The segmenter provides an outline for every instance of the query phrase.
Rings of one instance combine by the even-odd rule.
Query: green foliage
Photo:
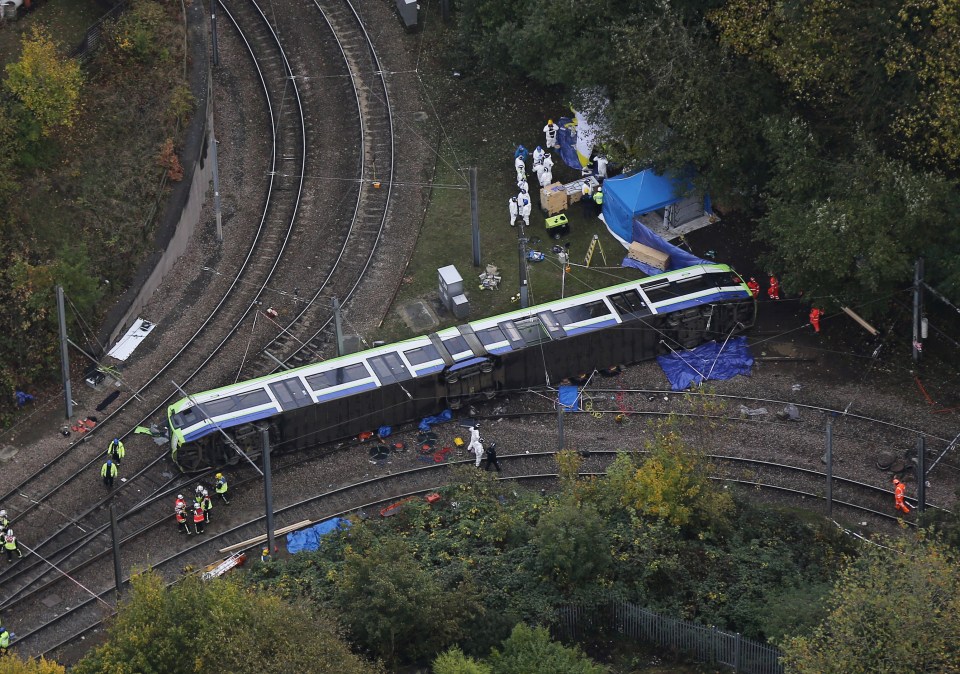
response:
[[[390,661],[406,658],[413,659],[432,654],[460,637],[463,614],[471,612],[474,602],[469,584],[465,581],[454,588],[446,589],[415,555],[415,550],[400,537],[387,536],[364,549],[347,553],[335,590],[334,599],[342,618],[356,638],[374,653]]]
[[[36,119],[44,135],[50,135],[58,129],[72,127],[79,111],[80,95],[83,77],[78,63],[59,54],[55,43],[41,28],[34,26],[29,38],[24,41],[20,59],[6,66],[7,77],[3,83]]]
[[[178,126],[182,126],[186,124],[190,114],[193,110],[195,101],[189,87],[186,83],[182,83],[175,87],[171,95],[169,109],[169,113],[172,118],[172,124]]]
[[[887,54],[886,67],[891,78],[905,80],[914,86],[904,87],[907,95],[900,105],[893,129],[902,135],[905,154],[915,156],[922,163],[947,169],[954,168],[960,157],[960,44],[960,11],[955,0],[905,0],[899,10],[896,23],[897,33]]]
[[[719,490],[709,479],[707,463],[702,453],[688,446],[677,431],[666,425],[657,430],[654,440],[648,444],[649,455],[625,487],[623,498],[626,503],[641,513],[654,516],[681,527],[693,524],[705,529],[722,528],[734,506],[730,496]]]
[[[454,647],[436,657],[432,664],[432,670],[433,674],[493,674],[490,666],[465,655],[459,647]]]
[[[768,213],[763,217],[760,235],[771,251],[765,260],[769,268],[783,270],[780,281],[789,292],[803,291],[806,296],[862,304],[864,299],[892,292],[911,274],[914,257],[943,244],[934,234],[943,229],[940,223],[953,221],[960,213],[960,198],[949,182],[936,174],[918,172],[902,161],[887,157],[861,136],[855,153],[847,163],[830,162],[822,144],[805,121],[770,119],[765,130],[777,160],[768,192]]]
[[[508,636],[517,623],[552,625],[561,604],[599,605],[611,598],[626,599],[669,615],[710,623],[760,639],[809,629],[819,619],[823,584],[831,581],[837,559],[852,549],[848,541],[818,518],[807,523],[788,514],[740,505],[725,514],[724,536],[712,535],[713,511],[693,507],[690,521],[682,527],[658,516],[644,515],[622,496],[636,487],[639,459],[625,453],[617,459],[605,478],[568,485],[558,497],[543,498],[518,486],[495,482],[492,476],[469,468],[456,471],[457,482],[441,490],[442,500],[433,506],[414,501],[392,519],[359,521],[349,530],[326,537],[322,549],[250,571],[249,581],[269,587],[296,601],[307,600],[342,616],[357,647],[397,662],[433,658],[455,644],[470,657],[482,656]],[[711,498],[730,501],[725,492]],[[790,605],[801,606],[802,611],[787,611]]]
[[[9,654],[0,660],[0,674],[65,674],[65,668],[54,661],[49,661],[42,657],[37,659],[22,660],[14,654]]]
[[[830,611],[826,620],[810,635],[788,639],[783,645],[787,670],[799,674],[933,672],[960,672],[960,555],[935,538],[929,539],[922,532],[916,541],[888,540],[881,546],[869,546],[859,558],[848,563],[828,600]]]
[[[122,61],[130,60],[141,65],[152,65],[159,61],[164,61],[170,59],[170,53],[166,46],[167,42],[161,34],[165,27],[165,7],[154,0],[135,0],[130,9],[122,14],[107,31],[109,45],[115,57]]]
[[[576,647],[567,647],[551,639],[548,630],[542,627],[530,627],[519,623],[513,630],[509,638],[503,642],[502,649],[494,649],[489,659],[493,674],[604,674],[608,670],[604,667],[594,663]]]
[[[562,499],[542,515],[534,529],[532,542],[537,551],[537,565],[541,573],[563,591],[568,592],[576,588],[582,588],[603,578],[611,562],[607,533],[603,521],[595,508],[589,504],[583,505],[568,497]]]
[[[107,642],[84,657],[71,671],[77,674],[136,672],[140,674],[183,674],[219,671],[241,673],[338,672],[353,674],[373,673],[377,670],[353,655],[340,639],[332,620],[291,605],[267,593],[245,590],[230,580],[203,581],[192,575],[167,590],[160,575],[150,572],[134,578],[131,591],[111,624]]]

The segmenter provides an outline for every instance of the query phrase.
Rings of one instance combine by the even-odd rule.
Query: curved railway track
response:
[[[325,315],[309,314],[307,309],[323,298],[336,298],[345,304],[352,298],[373,259],[387,223],[394,183],[395,159],[394,119],[387,82],[373,42],[354,6],[347,0],[299,0],[313,7],[320,13],[334,38],[346,64],[361,123],[358,145],[360,152],[357,180],[343,182],[343,202],[354,204],[350,224],[337,250],[333,271],[319,286],[309,301],[260,353],[261,363],[266,363],[271,373],[281,367],[295,367],[319,360],[330,353],[330,335],[327,329],[333,320],[332,311]]]
[[[442,488],[447,483],[452,466],[473,464],[471,459],[425,466],[363,481],[292,502],[275,510],[276,527],[306,521],[374,510],[384,505]],[[795,499],[821,499],[826,474],[788,465],[727,456],[708,456],[715,468],[713,479],[789,495]],[[69,609],[18,635],[17,644],[32,653],[53,655],[74,640],[98,628],[110,611],[108,599],[115,588],[108,578],[105,587],[91,587],[97,596],[75,597]],[[219,549],[242,543],[263,532],[263,515],[258,515],[221,532],[205,535],[201,541],[149,563],[174,583],[185,567],[200,568],[207,563],[224,556]],[[867,516],[877,521],[896,521],[896,517],[889,512],[889,492],[859,481],[834,478],[834,503],[835,510],[853,513],[858,519]],[[556,477],[554,452],[500,456],[509,474],[499,478],[505,480],[552,483]],[[602,476],[617,451],[591,452],[584,460],[581,476]],[[157,527],[171,524],[168,516],[126,535],[122,542],[125,555]],[[57,583],[46,583],[24,593],[16,600],[19,605],[42,605],[46,596],[57,588]],[[71,568],[71,575],[82,578],[82,571],[98,561],[103,569],[109,566],[104,558],[111,553],[107,550]],[[765,482],[779,474],[790,485]],[[45,636],[55,629],[57,635],[51,640]],[[287,469],[294,469],[299,461],[288,464]]]
[[[222,299],[172,359],[139,388],[129,401],[162,397],[162,402],[144,415],[126,401],[94,429],[5,494],[2,502],[16,513],[15,526],[31,511],[43,512],[42,518],[34,512],[27,537],[22,527],[17,527],[21,543],[45,558],[68,559],[82,550],[95,555],[93,543],[102,532],[108,504],[113,504],[121,513],[121,518],[135,526],[138,518],[151,518],[150,507],[157,499],[183,488],[183,480],[174,475],[165,462],[166,448],[136,471],[120,489],[74,516],[76,505],[58,502],[82,474],[95,479],[103,451],[94,447],[100,437],[127,437],[136,425],[142,425],[161,413],[178,392],[157,394],[157,389],[165,389],[160,377],[172,375],[172,367],[199,338],[220,314],[230,315],[224,308],[230,302],[236,305],[227,335],[179,380],[183,385],[192,380],[219,352],[251,314],[276,274],[294,233],[307,167],[308,152],[303,109],[294,74],[276,32],[254,1],[228,3],[221,3],[231,20],[243,21],[243,29],[235,23],[260,78],[271,122],[273,147],[260,226],[247,251],[245,259]],[[329,264],[328,280],[338,272],[355,288],[373,255],[389,204],[389,189],[372,200],[359,197],[338,255]],[[25,565],[14,584],[11,569],[0,572],[6,602],[24,590],[16,586],[28,575],[33,576],[25,582],[32,585],[44,576],[41,569],[29,575]],[[392,168],[392,131],[387,103],[387,127],[377,124],[379,136],[391,139],[381,155]],[[235,289],[254,285],[259,289],[253,294],[237,300]],[[29,532],[39,530],[55,532],[37,543],[29,538]],[[357,185],[362,185],[368,162],[360,161]],[[12,506],[11,501],[22,497],[28,504],[23,508]],[[371,143],[366,155],[385,146]],[[358,107],[359,126],[364,127],[363,110]],[[316,166],[322,158],[319,152],[312,156]],[[122,433],[116,430],[121,424],[131,430]],[[336,217],[328,231],[339,228]],[[345,64],[355,60],[344,54]],[[77,499],[73,493],[62,500]]]

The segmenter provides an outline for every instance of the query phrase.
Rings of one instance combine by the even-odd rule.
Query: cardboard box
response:
[[[628,249],[628,256],[629,258],[643,263],[661,270],[666,270],[669,263],[670,258],[669,254],[655,249],[637,242],[632,242]]]
[[[556,181],[540,190],[540,202],[542,210],[548,215],[554,215],[565,209],[567,205],[567,200],[564,185]]]

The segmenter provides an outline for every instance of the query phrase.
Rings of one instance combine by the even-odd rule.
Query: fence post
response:
[[[734,671],[738,673],[740,672],[741,651],[742,639],[741,635],[738,631],[736,634],[735,646],[734,663]]]

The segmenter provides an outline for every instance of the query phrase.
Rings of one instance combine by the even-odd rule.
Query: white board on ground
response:
[[[134,321],[132,326],[116,344],[112,348],[107,355],[121,361],[126,360],[140,344],[147,335],[154,329],[155,325],[149,321],[139,318]]]

